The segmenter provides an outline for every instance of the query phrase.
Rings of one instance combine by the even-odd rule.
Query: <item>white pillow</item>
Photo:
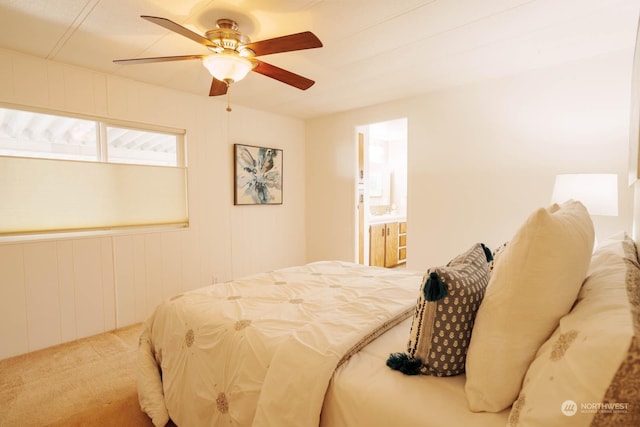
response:
[[[485,297],[478,311],[467,355],[465,390],[470,409],[476,411],[500,412],[511,405],[517,397],[525,374],[538,349],[557,327],[559,319],[569,312],[585,278],[593,248],[594,232],[592,221],[585,207],[578,201],[569,201],[561,205],[536,210],[519,229],[504,250],[492,273]]]
[[[634,322],[640,321],[640,267],[634,242],[626,235],[610,237],[599,246],[593,255],[587,279],[581,289],[576,304],[569,314],[562,318],[556,331],[540,348],[526,375],[521,392],[510,413],[508,426],[555,425],[580,427],[605,425],[620,426],[640,426],[640,379],[639,370],[640,353],[639,336],[634,336]]]

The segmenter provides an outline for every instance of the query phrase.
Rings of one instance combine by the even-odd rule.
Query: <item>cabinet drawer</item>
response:
[[[399,238],[399,246],[401,247],[405,247],[406,245],[406,235],[400,235]]]
[[[405,222],[400,222],[399,225],[399,232],[403,234],[405,234],[407,231],[407,223]]]
[[[406,259],[406,248],[400,248],[399,251],[399,261],[405,261]]]

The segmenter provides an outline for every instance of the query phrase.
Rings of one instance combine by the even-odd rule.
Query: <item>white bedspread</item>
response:
[[[178,426],[253,426],[258,427],[317,426],[326,390],[334,370],[344,356],[366,336],[383,326],[389,326],[411,315],[421,283],[422,273],[397,269],[391,270],[341,262],[319,262],[262,274],[223,284],[214,285],[174,297],[159,306],[147,322],[142,336],[139,357],[139,392],[141,405],[157,425],[164,425],[169,415]],[[157,364],[161,367],[161,381]]]
[[[394,426],[409,427],[506,427],[510,408],[498,413],[480,412],[476,413],[470,412],[464,389],[466,379],[464,374],[450,377],[441,377],[422,375],[406,375],[388,368],[385,363],[390,353],[403,350],[406,346],[412,319],[407,319],[364,348],[336,370],[332,378],[326,395],[321,418],[321,427],[390,427]]]

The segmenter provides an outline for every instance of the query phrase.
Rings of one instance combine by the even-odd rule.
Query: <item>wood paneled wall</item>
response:
[[[304,212],[305,206],[304,123],[300,120],[235,106],[231,114],[226,112],[223,100],[183,93],[0,49],[0,105],[40,109],[177,128],[186,130],[190,227],[186,229],[166,231],[132,231],[110,235],[12,242],[0,241],[0,359],[99,333],[145,320],[159,302],[179,292],[271,269],[304,263],[306,246]],[[285,151],[284,204],[272,207],[233,206],[233,146],[235,142],[281,148]],[[0,172],[0,204],[3,177]]]

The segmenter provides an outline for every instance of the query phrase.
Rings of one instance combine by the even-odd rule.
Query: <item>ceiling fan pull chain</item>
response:
[[[227,105],[226,110],[227,112],[231,112],[232,110],[230,106],[230,95],[228,90],[227,93]]]

